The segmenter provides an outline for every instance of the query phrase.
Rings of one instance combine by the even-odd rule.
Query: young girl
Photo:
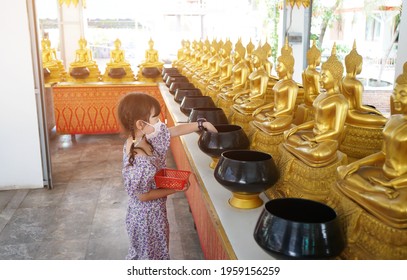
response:
[[[143,93],[129,93],[121,99],[118,108],[118,115],[122,128],[128,135],[123,150],[123,165],[122,174],[125,188],[129,196],[129,200],[126,221],[126,226],[130,241],[130,247],[126,259],[145,259],[154,260],[158,259],[165,260],[169,259],[169,227],[166,210],[166,197],[177,191],[170,189],[160,189],[156,187],[154,179],[156,172],[165,167],[166,156],[170,141],[170,137],[174,137],[205,129],[216,132],[215,128],[212,124],[201,119],[197,122],[181,124],[170,128],[160,121],[160,103],[153,97]]]

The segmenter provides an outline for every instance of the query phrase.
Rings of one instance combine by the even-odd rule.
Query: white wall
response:
[[[3,5],[0,14],[0,32],[1,36],[0,51],[0,163],[0,190],[18,188],[38,188],[43,187],[43,182],[38,125],[35,98],[30,38],[26,4],[26,0],[8,1]]]
[[[407,6],[407,0],[403,0],[402,3],[403,5],[403,9],[404,13],[402,13],[401,19],[399,27],[399,39],[397,56],[395,74],[395,80],[403,71],[403,66],[406,61],[407,63],[407,14],[406,10]]]

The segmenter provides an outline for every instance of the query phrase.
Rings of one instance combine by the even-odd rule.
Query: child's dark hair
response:
[[[136,131],[135,123],[139,120],[142,120],[148,123],[152,109],[157,117],[161,111],[160,103],[153,97],[145,93],[133,92],[126,94],[120,101],[118,106],[117,113],[120,124],[123,130],[127,135],[131,133],[133,141],[129,153],[129,164],[133,166],[134,158],[136,153],[134,143]]]

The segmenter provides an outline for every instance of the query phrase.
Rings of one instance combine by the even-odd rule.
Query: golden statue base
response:
[[[263,201],[259,196],[260,193],[252,193],[236,192],[231,193],[233,194],[231,198],[229,200],[229,204],[234,207],[236,208],[243,209],[252,209],[257,208],[263,205]]]
[[[279,161],[280,155],[279,146],[284,140],[283,132],[277,135],[271,135],[261,130],[254,125],[252,121],[250,124],[251,130],[248,135],[250,140],[250,148],[254,150],[265,152],[271,155],[276,163]]]
[[[230,116],[232,112],[231,109],[232,105],[234,104],[232,96],[230,99],[226,99],[218,95],[215,102],[218,107],[222,108],[225,113],[226,116]]]
[[[58,63],[50,66],[44,67],[44,82],[47,84],[51,84],[61,82],[65,82],[68,74],[66,72],[61,62]]]
[[[339,145],[339,150],[348,155],[349,161],[353,161],[367,156],[380,151],[382,147],[383,141],[383,128],[367,128],[359,127],[348,124],[346,124],[346,129],[344,134],[344,138],[340,146]]]
[[[303,198],[318,201],[324,203],[329,199],[333,183],[337,180],[337,167],[341,165],[347,164],[347,155],[337,150],[337,160],[329,165],[322,167],[312,167],[306,164],[297,158],[284,148],[283,144],[279,145],[280,158],[276,165],[280,171],[280,178],[274,187],[267,190],[266,195],[271,199],[287,197],[292,197]]]
[[[228,117],[230,123],[236,125],[240,126],[245,132],[247,134],[249,134],[251,129],[250,124],[248,123],[254,119],[251,114],[251,113],[244,114],[244,113],[238,111],[232,106],[230,109],[231,111],[229,116]]]
[[[340,180],[333,183],[331,193],[327,203],[330,206],[336,211],[341,222],[347,239],[347,246],[342,253],[340,257],[344,259],[368,259],[366,260],[381,259],[391,260],[398,259],[407,259],[407,229],[399,229],[386,225],[343,194],[340,189],[344,181]]]
[[[210,166],[211,169],[215,169],[215,168],[217,165],[219,161],[219,158],[212,157],[212,160],[209,166]]]

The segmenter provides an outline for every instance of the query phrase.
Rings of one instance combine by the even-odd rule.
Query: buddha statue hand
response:
[[[392,183],[392,180],[387,180],[375,177],[374,178],[373,176],[368,178],[372,185],[378,185],[386,188],[385,192],[384,192],[389,199],[394,199],[398,197],[399,195],[399,193],[396,188]]]
[[[346,165],[339,166],[337,169],[337,172],[339,179],[344,179],[350,175],[354,173],[360,168],[359,164],[356,164],[354,161],[353,163]]]
[[[291,135],[295,134],[298,130],[298,126],[295,126],[290,129],[285,131],[284,134],[284,140],[287,140]]]

